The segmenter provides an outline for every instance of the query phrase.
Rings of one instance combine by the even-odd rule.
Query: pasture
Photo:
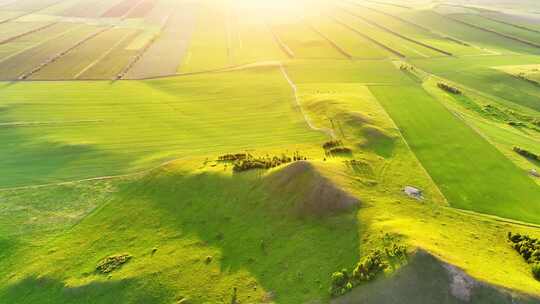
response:
[[[528,12],[535,4],[502,2],[437,3],[424,0],[271,1],[227,0],[182,1],[178,0],[0,0],[0,257],[0,303],[148,303],[152,304],[255,303],[423,303],[540,303],[540,286],[523,251],[508,244],[508,232],[540,237],[540,163],[527,155],[540,154],[540,77],[539,18]],[[455,287],[455,282],[463,282],[467,299]],[[367,261],[377,261],[377,272],[372,272]],[[336,286],[347,295],[336,296]]]

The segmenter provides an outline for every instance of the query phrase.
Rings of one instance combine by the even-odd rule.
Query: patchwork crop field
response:
[[[395,304],[540,303],[540,21],[538,4],[531,0],[411,0],[0,0],[0,303],[101,304],[210,304],[390,303]]]

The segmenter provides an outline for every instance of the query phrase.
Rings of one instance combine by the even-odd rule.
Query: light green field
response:
[[[39,304],[377,304],[540,303],[540,285],[524,258],[507,242],[508,231],[540,237],[540,181],[531,169],[540,170],[540,163],[512,151],[515,146],[540,154],[540,86],[536,83],[540,49],[450,20],[456,16],[487,27],[484,18],[469,14],[488,14],[480,0],[454,6],[424,0],[278,1],[223,0],[143,2],[152,9],[136,18],[105,18],[102,14],[119,3],[130,6],[139,0],[65,0],[21,0],[4,7],[9,0],[0,0],[0,40],[56,20],[59,24],[0,45],[0,98],[0,303]],[[361,282],[344,297],[331,297],[332,273],[346,269],[351,274],[356,264],[379,249],[388,265],[369,282]],[[278,167],[240,171],[240,162],[218,160],[226,154],[245,153],[262,158],[302,156]],[[104,258],[127,253],[132,259],[107,274],[97,267]],[[498,31],[534,40],[533,32],[497,23]],[[497,1],[491,5],[493,10],[532,10],[533,6]],[[395,246],[405,249],[409,259],[391,259]],[[534,14],[520,15],[520,25],[534,26]],[[441,81],[462,91],[452,95],[438,87]],[[81,40],[107,25],[112,28],[78,45]],[[28,13],[22,19],[1,23],[2,17]],[[403,191],[411,186],[422,192],[418,199]],[[29,81],[13,80],[30,71],[36,72]],[[453,53],[451,57],[428,46]]]
[[[3,125],[0,132],[3,141],[9,148],[2,150],[4,160],[2,170],[10,173],[5,175],[0,183],[4,187],[38,184],[119,174],[147,168],[173,158],[185,158],[231,152],[248,149],[263,149],[269,147],[282,147],[291,151],[307,143],[324,142],[324,136],[309,131],[302,117],[294,107],[292,91],[278,68],[270,66],[257,68],[253,70],[140,82],[136,81],[116,82],[43,82],[21,83],[13,85],[4,84],[0,90],[5,98],[1,114]],[[246,91],[243,82],[248,81],[257,87],[257,91]],[[24,107],[28,100],[37,101]],[[47,100],[46,96],[58,96]],[[247,124],[251,125],[249,129],[243,128]]]
[[[484,139],[456,117],[442,105],[420,88],[410,86],[390,88],[372,87],[371,90],[396,122],[410,146],[446,197],[452,206],[505,217],[537,223],[540,223],[540,219],[537,215],[540,210],[540,190],[537,185]]]

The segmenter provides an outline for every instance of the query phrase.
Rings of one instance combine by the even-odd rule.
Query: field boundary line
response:
[[[126,19],[132,12],[133,11],[142,4],[146,0],[140,0],[139,2],[126,11],[127,12],[123,14],[120,19],[122,21]]]
[[[430,45],[412,38],[408,37],[397,32],[378,23],[371,20],[370,19],[355,13],[351,12],[346,9],[342,7],[339,7],[340,9],[353,16],[359,18],[367,23],[379,28],[380,29],[396,36],[400,38],[413,43],[435,51],[448,56],[454,56],[452,53]]]
[[[337,17],[330,16],[329,17],[337,23],[345,27],[359,35],[365,39],[379,46],[380,47],[401,58],[406,58],[406,56],[402,53],[378,41],[363,33],[359,30],[336,18]]]
[[[113,26],[108,26],[91,34],[87,36],[73,45],[67,49],[55,55],[31,70],[22,74],[18,78],[19,80],[23,80],[28,78],[40,71],[47,66],[55,62],[67,54],[74,50],[88,41],[96,37],[102,33],[109,30],[113,28]]]
[[[293,51],[283,42],[279,36],[274,30],[270,24],[266,21],[265,22],[270,32],[273,37],[275,42],[277,43],[279,47],[289,58],[289,59],[293,59],[296,57]]]
[[[345,2],[349,3],[353,5],[362,7],[373,11],[390,17],[405,23],[423,30],[427,32],[438,36],[441,38],[449,40],[461,45],[466,46],[472,46],[466,42],[456,38],[450,36],[446,34],[437,32],[427,27],[411,21],[391,13],[386,12],[379,9],[367,6],[354,1],[348,0],[342,0]]]
[[[50,4],[36,9],[28,12],[23,13],[23,14],[11,17],[0,21],[0,24],[2,24],[13,21],[20,18],[31,15],[51,7],[67,0],[60,0]],[[7,5],[9,5],[17,1],[14,1],[14,2],[6,4]]]
[[[505,38],[519,42],[526,45],[538,48],[540,48],[540,44],[524,39],[503,33],[502,33],[498,31],[473,24],[469,22],[465,21],[449,16],[450,15],[440,13],[433,10],[434,13],[441,17],[446,18],[460,24],[468,26],[476,29],[479,30],[497,35]]]
[[[13,53],[7,56],[0,59],[0,64],[10,59],[26,52],[33,49],[41,46],[44,44],[61,37],[66,35],[82,27],[82,25],[78,24],[80,25],[76,25],[71,28],[64,31],[52,37],[53,38],[43,40],[29,46],[28,47]]]
[[[4,40],[0,41],[0,45],[2,45],[8,43],[25,36],[44,30],[55,25],[59,24],[58,20],[57,22],[53,22],[45,25],[41,27],[36,28],[14,36],[7,38]]]
[[[336,50],[349,59],[353,59],[353,56],[340,46],[334,41],[327,36],[316,28],[313,24],[309,24],[308,22],[308,26],[316,33],[324,39],[336,49]]]
[[[110,48],[101,55],[87,66],[75,75],[74,75],[73,79],[79,79],[79,77],[96,65],[100,62],[110,54],[120,45],[127,40],[127,38],[135,37],[136,35],[140,34],[140,31],[137,31],[133,33],[127,33]]]
[[[185,159],[187,157],[182,157],[180,158],[174,158],[154,166],[147,169],[142,170],[129,173],[114,175],[110,175],[79,179],[69,181],[65,181],[59,182],[34,185],[22,186],[16,187],[0,188],[0,193],[5,192],[21,190],[35,189],[73,184],[85,182],[97,181],[101,181],[105,180],[127,178],[136,176],[146,174],[175,162]]]
[[[163,30],[168,26],[172,15],[172,12],[167,15],[167,16],[161,27],[159,32],[154,35],[138,53],[133,58],[119,73],[116,77],[116,80],[124,79],[131,69],[137,64],[150,48],[154,43],[162,34]]]
[[[324,128],[316,127],[311,120],[311,119],[304,110],[300,102],[300,99],[298,95],[298,89],[296,85],[292,80],[288,74],[286,70],[284,65],[280,62],[280,69],[286,81],[287,81],[293,92],[294,98],[294,103],[295,107],[299,110],[308,126],[313,130],[325,133],[327,135],[333,139],[336,139],[335,131],[330,129]]]
[[[525,26],[520,25],[505,21],[501,20],[488,16],[481,14],[480,16],[491,21],[503,24],[514,27],[520,29],[528,31],[535,33],[540,33],[540,30],[533,29]]]

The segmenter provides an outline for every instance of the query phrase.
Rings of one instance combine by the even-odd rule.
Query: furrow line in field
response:
[[[365,8],[370,10],[390,17],[425,31],[438,36],[444,39],[446,39],[465,46],[471,46],[466,42],[462,41],[456,38],[448,36],[448,35],[436,32],[427,27],[411,21],[401,17],[394,14],[383,11],[382,10],[366,6],[354,1],[346,0],[343,2],[349,3],[353,5]]]
[[[170,13],[167,17],[160,30],[160,32],[152,37],[139,52],[128,64],[116,77],[116,80],[124,79],[124,78],[130,70],[134,67],[137,62],[141,60],[144,55],[149,49],[152,45],[159,37],[164,28],[166,28],[169,23],[172,13]]]
[[[358,14],[351,12],[344,8],[340,8],[344,11],[349,14],[362,20],[367,23],[396,36],[400,38],[416,44],[435,51],[448,56],[453,56],[453,54],[449,52],[414,39],[401,34],[376,22],[373,21]]]
[[[24,73],[18,77],[18,80],[24,80],[43,69],[43,68],[56,61],[63,56],[82,45],[86,42],[99,35],[100,34],[113,28],[113,26],[110,26],[91,34],[67,49],[50,58],[38,66],[28,72]]]
[[[280,48],[290,59],[294,59],[295,57],[295,55],[293,51],[283,42],[279,36],[274,30],[271,25],[268,22],[266,23],[269,29],[269,30],[273,37],[275,42],[277,43]]]
[[[440,16],[451,20],[458,23],[483,31],[497,35],[502,37],[522,43],[531,46],[538,48],[540,48],[540,44],[534,42],[510,35],[502,33],[492,29],[487,28],[477,25],[452,17],[448,15],[439,13],[440,12],[432,11],[436,14]]]
[[[332,16],[328,16],[330,18],[339,24],[347,28],[352,31],[361,36],[365,39],[392,53],[402,58],[406,58],[406,56],[402,53],[378,41],[363,33],[359,30],[336,18]]]
[[[540,30],[533,29],[525,26],[520,25],[505,21],[494,18],[489,16],[483,15],[480,16],[491,21],[514,27],[520,29],[536,33],[540,33]]]
[[[43,7],[41,7],[36,9],[29,12],[24,13],[20,15],[14,16],[0,21],[0,24],[2,24],[13,21],[20,18],[31,15],[38,12],[48,8],[65,1],[66,0],[60,0]]]
[[[4,40],[0,41],[0,45],[2,45],[13,41],[19,38],[38,32],[44,30],[57,24],[58,24],[58,22],[54,22],[49,24],[48,24],[38,28],[30,30],[26,32],[10,37]]]
[[[110,48],[99,57],[83,69],[72,78],[75,79],[80,79],[78,78],[93,67],[100,62],[111,53],[120,45],[125,42],[128,38],[131,38],[135,36],[139,32],[131,33],[127,32],[125,36],[120,39]]]
[[[316,28],[316,27],[311,24],[308,24],[308,28],[309,27],[316,33],[320,36],[330,44],[340,53],[349,59],[353,59],[353,56],[340,46],[334,41],[327,36]]]

